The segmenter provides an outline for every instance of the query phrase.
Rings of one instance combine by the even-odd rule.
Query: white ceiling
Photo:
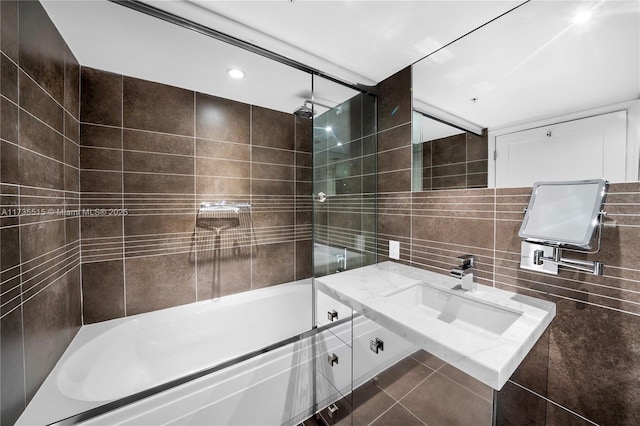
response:
[[[445,44],[514,6],[520,1],[302,1],[177,1],[144,1],[151,5],[280,54],[348,82],[373,85]],[[205,36],[104,0],[42,0],[44,7],[82,65],[207,93],[288,112],[292,112],[311,96],[311,77],[307,74]],[[315,99],[323,103],[338,104],[356,92],[326,81],[314,83]],[[225,71],[233,65],[246,71],[247,77],[241,81],[229,80]]]
[[[324,1],[310,0],[216,1],[207,0],[175,1],[145,0],[144,2],[289,57],[349,82],[374,85],[453,40],[514,7],[525,0],[409,1]]]
[[[417,64],[414,71],[414,95],[426,103],[483,127],[497,126],[558,111],[578,110],[637,97],[640,91],[638,62],[639,1],[633,0],[587,1],[533,0]],[[275,0],[253,1],[169,1],[145,0],[148,4],[280,54],[348,82],[373,85],[490,20],[521,4],[521,0],[421,1],[343,1]],[[311,77],[305,73],[233,46],[104,0],[44,0],[43,5],[82,65],[195,90],[291,113],[312,95]],[[356,93],[340,85],[316,78],[313,86],[315,99],[323,103],[337,104]],[[588,25],[568,28],[568,18],[585,4],[591,7],[598,4],[601,10]],[[229,67],[240,67],[248,73],[242,81],[230,80],[225,73]],[[478,96],[478,102],[472,104],[469,99]]]
[[[587,110],[640,98],[640,1],[532,1],[526,4],[448,47],[445,51],[425,59],[414,66],[414,96],[442,110],[450,112],[480,127],[493,128]],[[579,11],[592,10],[592,18],[580,24],[572,23]]]

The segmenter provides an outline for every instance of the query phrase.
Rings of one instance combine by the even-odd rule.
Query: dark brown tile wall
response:
[[[82,217],[83,289],[85,323],[102,321],[311,277],[311,122],[289,114],[161,84],[82,67],[81,74],[82,100],[81,104],[80,159]],[[240,213],[238,228],[221,232],[219,271],[215,266],[215,231],[197,227],[197,208],[201,202],[223,201],[251,203],[251,214]]]
[[[457,261],[456,257],[465,254],[472,254],[476,256],[476,276],[479,283],[492,285],[493,279],[494,190],[456,190],[417,192],[412,194],[411,213],[411,233],[410,260],[412,265],[437,272],[447,274]]]
[[[410,178],[400,178],[410,172],[411,162],[404,157],[393,154],[392,166],[385,166],[378,175],[378,261],[387,260],[389,239],[400,241],[401,262],[444,274],[455,265],[457,256],[468,253],[478,256],[478,282],[556,302],[557,315],[545,334],[498,395],[496,409],[497,423],[501,425],[558,425],[573,424],[634,425],[640,423],[640,361],[637,356],[640,338],[636,331],[639,324],[640,242],[640,183],[611,184],[605,208],[608,214],[605,224],[601,252],[588,258],[605,262],[604,276],[595,276],[564,270],[557,276],[536,273],[519,269],[520,240],[516,235],[531,193],[531,188],[442,190],[411,193]],[[411,146],[411,140],[397,128],[405,124],[395,122],[390,131],[382,127],[378,136],[378,155]],[[381,96],[395,89],[392,103],[380,98],[380,105],[403,105],[411,102],[410,79],[396,76],[381,83]],[[479,147],[467,144],[467,154],[483,156]],[[378,116],[381,124],[390,117]]]
[[[389,240],[400,241],[401,261],[406,263],[409,259],[409,252],[411,233],[411,162],[412,137],[411,132],[412,109],[411,88],[411,68],[408,67],[379,83],[377,150],[378,167],[377,182],[378,207],[377,212],[377,249],[379,262],[389,260],[388,255]]]
[[[1,425],[13,425],[82,324],[81,309],[79,220],[77,213],[79,202],[79,64],[39,3],[28,1],[1,1],[0,6],[0,200],[0,351]]]
[[[557,314],[549,329],[547,362],[534,363],[525,368],[528,380],[518,376],[511,379],[527,391],[536,392],[550,402],[546,404],[546,424],[589,424],[586,420],[599,424],[633,425],[640,421],[640,394],[636,385],[640,380],[640,366],[634,349],[640,343],[640,339],[635,331],[639,324],[637,288],[640,282],[640,269],[637,265],[639,233],[637,226],[640,213],[637,206],[640,199],[640,183],[611,184],[605,208],[608,213],[603,233],[602,250],[589,258],[605,263],[604,276],[595,276],[561,269],[557,276],[529,272],[519,268],[520,242],[517,236],[517,230],[524,216],[523,211],[531,192],[530,188],[496,190],[496,272],[495,286],[505,289],[548,299],[556,303]],[[519,390],[512,396],[511,387],[500,393],[507,400],[517,400],[532,397]],[[545,375],[547,382],[546,389],[530,381],[536,374]]]

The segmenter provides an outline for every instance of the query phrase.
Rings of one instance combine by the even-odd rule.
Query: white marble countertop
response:
[[[316,279],[317,288],[395,333],[418,345],[427,351],[499,391],[528,353],[555,316],[555,304],[550,302],[479,284],[474,292],[453,289],[461,282],[452,277],[392,262],[385,262]],[[390,302],[387,295],[412,286],[420,282],[426,282],[432,287],[458,292],[465,298],[503,308],[519,314],[516,320],[500,334],[484,333],[460,328],[411,308]]]

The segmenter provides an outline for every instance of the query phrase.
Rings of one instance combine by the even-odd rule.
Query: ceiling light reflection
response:
[[[583,10],[576,15],[574,16],[573,21],[574,24],[581,24],[587,21],[591,18],[593,14],[591,10]]]

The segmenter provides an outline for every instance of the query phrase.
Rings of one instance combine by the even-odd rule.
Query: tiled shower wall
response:
[[[293,115],[161,84],[83,67],[81,74],[81,150],[80,157],[81,207],[90,213],[81,221],[82,249],[83,310],[85,324],[102,321],[311,277],[311,165],[311,121]],[[215,232],[205,233],[195,226],[200,202],[251,203],[251,223],[243,221],[245,245],[233,249],[234,241],[224,239],[226,231],[221,233],[220,272],[215,274]]]
[[[0,1],[0,93],[0,145],[1,214],[0,219],[0,349],[1,425],[13,424],[76,333],[81,324],[79,220],[77,214],[79,191],[79,64],[38,1],[4,1]]]
[[[380,262],[387,259],[389,238],[401,241],[401,262],[446,274],[456,263],[456,257],[467,253],[477,255],[478,282],[553,301],[557,308],[556,318],[520,367],[498,394],[496,412],[498,425],[635,425],[640,423],[640,359],[638,355],[640,318],[640,249],[640,182],[612,184],[605,208],[608,214],[600,253],[588,258],[605,262],[605,276],[595,276],[563,270],[557,277],[519,269],[520,241],[516,234],[531,192],[530,188],[454,190],[410,192],[410,158],[405,151],[410,148],[410,118],[411,92],[410,69],[406,69],[381,83],[380,120],[385,126],[380,126],[378,161],[378,249]]]

